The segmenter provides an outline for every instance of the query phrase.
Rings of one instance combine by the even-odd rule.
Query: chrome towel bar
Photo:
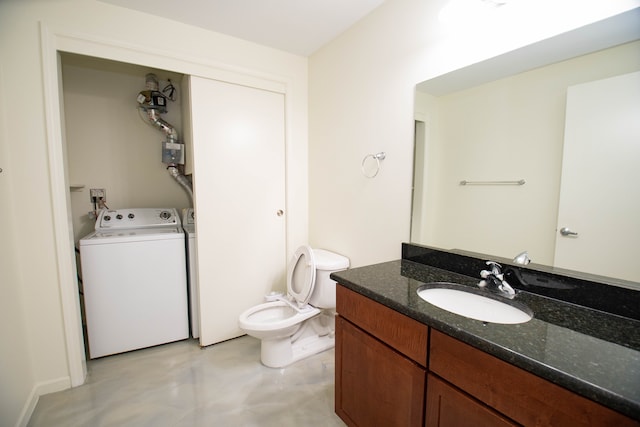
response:
[[[470,181],[464,180],[460,181],[459,185],[522,185],[526,184],[524,179],[519,179],[521,180],[513,181]]]

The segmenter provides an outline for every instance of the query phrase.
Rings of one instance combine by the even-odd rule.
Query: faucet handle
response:
[[[515,296],[515,292],[513,288],[504,280],[504,275],[501,270],[502,266],[498,263],[493,261],[486,261],[486,264],[491,267],[491,271],[487,270],[481,270],[480,275],[482,279],[478,284],[479,288],[484,288],[489,283],[487,279],[492,283],[496,285],[499,291],[501,291],[503,295],[510,299]]]
[[[493,261],[486,261],[486,264],[491,267],[491,274],[496,275],[496,276],[500,274],[501,274],[501,270],[502,266],[498,263]]]
[[[481,278],[485,279],[489,277],[489,276],[493,274],[491,271],[487,270],[481,270],[480,275]]]

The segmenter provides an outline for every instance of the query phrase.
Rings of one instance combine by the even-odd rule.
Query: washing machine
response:
[[[81,239],[79,245],[86,317],[89,354],[90,359],[185,339],[189,336],[185,244],[185,237],[177,209],[138,208],[132,209],[102,210],[98,216],[94,232]]]
[[[189,309],[189,315],[191,331],[191,335],[194,339],[199,337],[199,295],[197,279],[196,239],[195,222],[195,217],[193,208],[187,208],[183,210],[182,224],[185,235],[185,242],[187,261],[187,277],[188,287]]]

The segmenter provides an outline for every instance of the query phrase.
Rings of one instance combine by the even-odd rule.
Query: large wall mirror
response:
[[[415,105],[416,135],[411,241],[426,245],[510,258],[526,250],[534,263],[605,276],[615,283],[640,289],[640,264],[637,260],[640,247],[640,175],[634,171],[640,164],[640,10],[626,13],[419,84],[416,89]],[[569,184],[573,185],[572,193],[596,203],[582,209],[573,198],[565,197]],[[593,163],[580,173],[568,169],[590,156]],[[597,241],[586,225],[587,219],[600,225],[601,231]],[[593,248],[581,253],[574,248],[586,242]],[[623,89],[612,89],[598,82],[617,83]],[[623,99],[609,97],[617,90]]]

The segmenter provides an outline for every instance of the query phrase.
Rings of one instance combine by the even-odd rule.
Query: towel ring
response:
[[[362,161],[361,168],[363,175],[367,178],[372,178],[376,177],[379,172],[380,168],[380,161],[386,158],[385,152],[380,152],[376,154],[369,154],[364,157]],[[365,168],[365,164],[369,158],[373,158],[376,162],[376,166],[374,174],[368,174]]]

